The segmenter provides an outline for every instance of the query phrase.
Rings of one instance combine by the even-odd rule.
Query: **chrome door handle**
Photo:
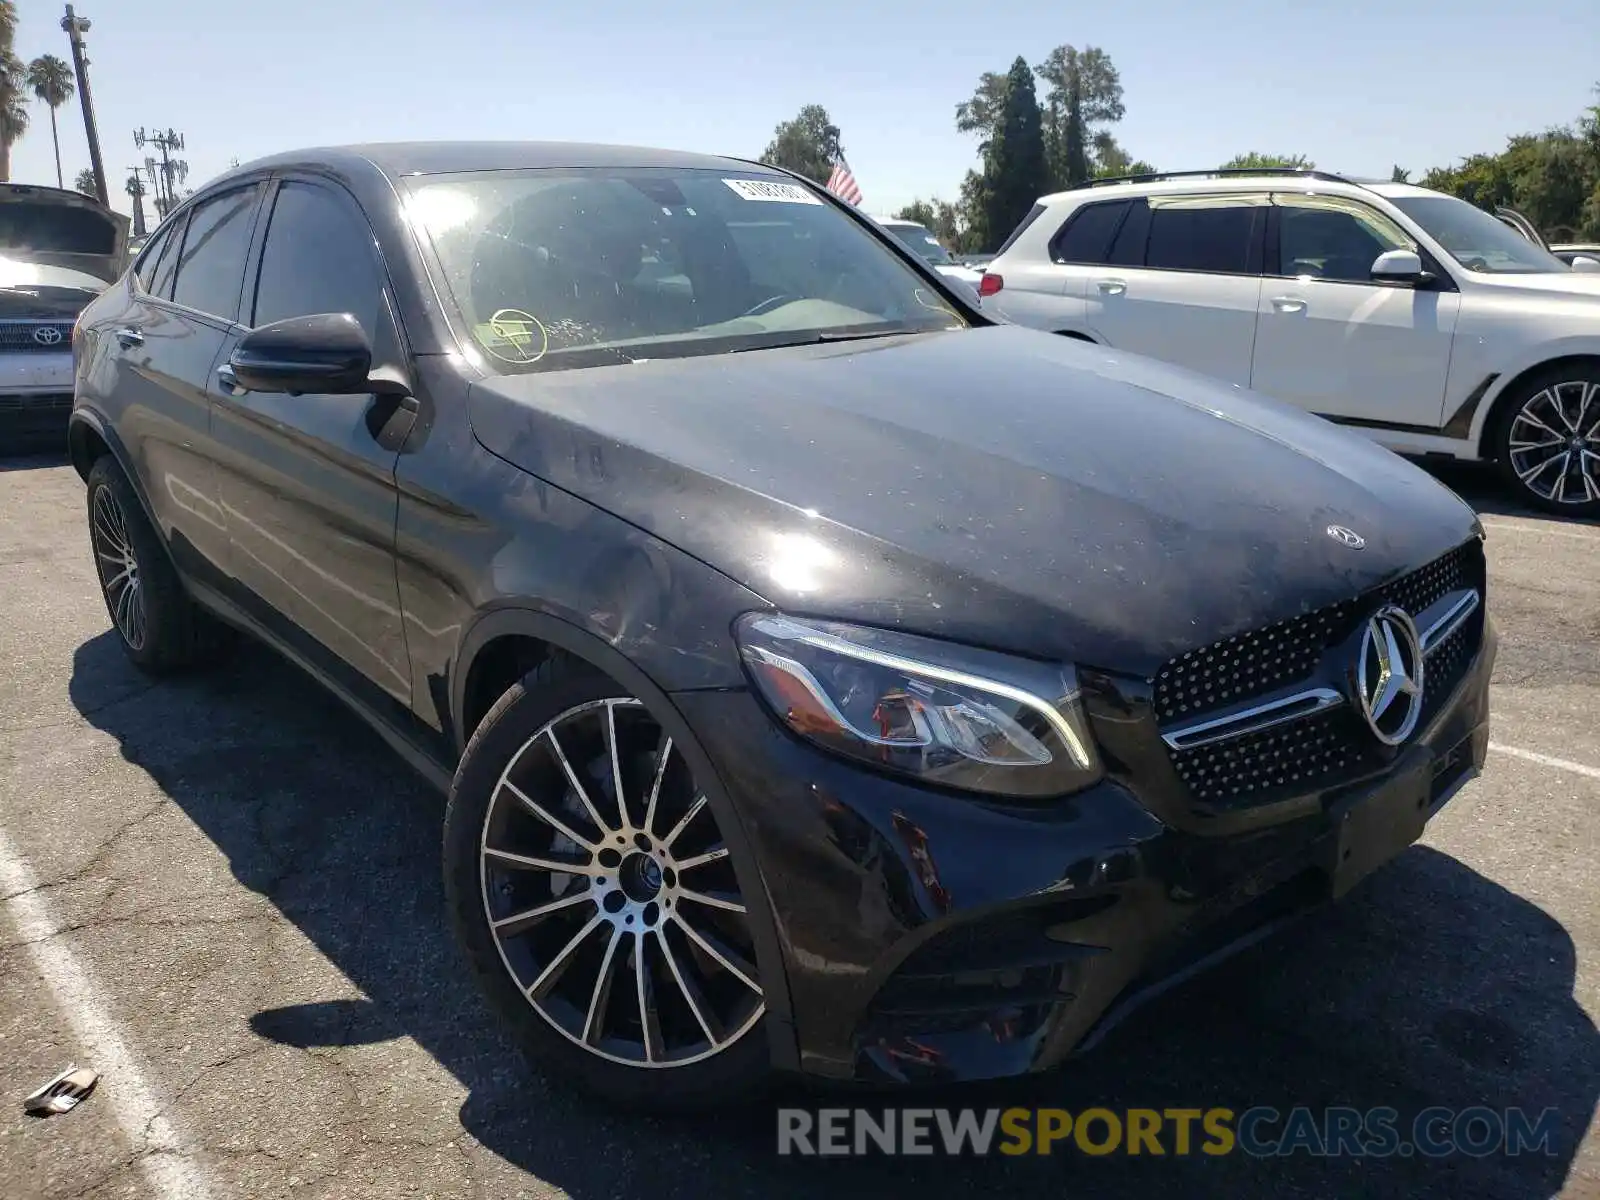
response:
[[[1302,312],[1306,307],[1306,303],[1303,299],[1292,297],[1281,296],[1272,298],[1271,303],[1277,311],[1290,314]]]
[[[144,343],[144,336],[140,331],[132,327],[124,327],[116,330],[114,335],[122,347],[130,349],[140,346]]]
[[[240,394],[248,390],[239,384],[232,366],[228,363],[224,363],[215,370],[216,377],[221,391],[227,395],[235,395]]]
[[[1097,288],[1102,294],[1113,295],[1120,295],[1125,293],[1126,289],[1125,281],[1117,279],[1104,279],[1097,281]]]

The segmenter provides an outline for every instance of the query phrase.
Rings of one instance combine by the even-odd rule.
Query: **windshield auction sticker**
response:
[[[821,201],[802,186],[790,183],[741,179],[723,179],[724,184],[745,200],[820,205]]]

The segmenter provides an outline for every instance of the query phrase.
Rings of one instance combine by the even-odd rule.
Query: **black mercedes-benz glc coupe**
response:
[[[155,673],[211,661],[241,629],[271,644],[342,698],[448,795],[443,836],[445,887],[464,952],[484,991],[534,1055],[610,1099],[677,1106],[727,1102],[779,1071],[872,1082],[973,1079],[1044,1069],[1092,1041],[1143,996],[1355,883],[1404,848],[1485,758],[1492,656],[1481,526],[1460,499],[1387,450],[1271,401],[1139,358],[995,322],[865,217],[804,180],[748,161],[646,150],[543,144],[404,144],[293,152],[230,171],[172,212],[128,271],[77,322],[71,444],[109,613],[132,661]]]

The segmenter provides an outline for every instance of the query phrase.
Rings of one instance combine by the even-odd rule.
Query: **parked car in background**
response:
[[[533,1056],[600,1095],[667,1108],[733,1103],[776,1069],[883,1083],[1006,1076],[1047,1068],[1178,971],[1260,938],[1265,923],[1344,892],[1404,848],[1485,759],[1495,635],[1484,604],[1483,530],[1467,505],[1412,465],[1324,422],[1168,367],[992,321],[929,266],[822,189],[755,162],[625,147],[495,143],[391,145],[289,153],[233,170],[183,202],[126,275],[82,314],[71,442],[107,608],[127,655],[151,673],[203,664],[240,628],[275,646],[349,704],[448,796],[443,842],[446,897],[472,974]]]
[[[947,278],[959,281],[975,291],[981,278],[981,271],[966,265],[950,253],[930,230],[918,223],[897,218],[874,218],[887,230]]]
[[[72,397],[72,329],[81,310],[120,273],[126,260],[127,219],[77,191],[3,182],[0,186],[0,453],[47,445],[64,447]]]
[[[1106,180],[1041,199],[988,267],[980,285],[985,305],[1017,323],[1162,359],[1259,391],[1363,432],[1402,454],[1495,462],[1522,501],[1570,515],[1600,515],[1600,275],[1575,270],[1499,219],[1457,198],[1407,184],[1360,182],[1325,172],[1283,170],[1170,173],[1136,182]]]
[[[1600,243],[1582,243],[1550,244],[1536,227],[1521,213],[1508,207],[1500,206],[1495,213],[1503,223],[1516,230],[1529,241],[1547,250],[1556,257],[1577,269],[1590,272],[1600,271]]]
[[[1586,259],[1595,264],[1595,268],[1600,268],[1600,243],[1572,243],[1568,244],[1553,244],[1548,247],[1550,253],[1570,265],[1577,265],[1579,259]]]

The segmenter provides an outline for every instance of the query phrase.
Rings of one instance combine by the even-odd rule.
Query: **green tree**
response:
[[[1004,73],[984,72],[972,98],[956,106],[956,129],[963,133],[977,133],[980,137],[979,156],[987,155],[991,141],[1000,125],[1006,97],[1008,76]]]
[[[0,182],[9,181],[11,148],[25,132],[29,123],[26,94],[26,70],[14,51],[17,12],[14,0],[0,0]]]
[[[89,196],[96,196],[95,178],[92,168],[83,168],[76,175],[74,181],[74,189]]]
[[[56,114],[57,109],[66,104],[75,95],[75,80],[72,67],[64,60],[54,55],[42,55],[31,61],[27,68],[27,84],[36,98],[44,102],[49,108],[58,187],[64,186],[63,181]]]
[[[1156,168],[1145,160],[1133,160],[1109,131],[1099,131],[1093,137],[1092,177],[1101,178],[1156,173]]]
[[[839,130],[832,123],[827,111],[822,105],[805,105],[793,119],[782,122],[775,127],[773,139],[761,156],[761,162],[794,171],[820,184],[826,184],[839,151]]]
[[[1234,169],[1290,168],[1308,170],[1315,168],[1315,163],[1303,155],[1285,155],[1262,153],[1253,151],[1238,155],[1222,165],[1221,169],[1227,170]]]
[[[932,204],[920,199],[916,199],[892,215],[897,219],[914,222],[932,230],[937,220],[937,215]]]
[[[1104,50],[1089,46],[1080,51],[1068,44],[1053,49],[1033,70],[1049,86],[1042,106],[1043,133],[1050,191],[1073,186],[1089,180],[1093,172],[1089,149],[1097,132],[1095,126],[1120,121],[1125,114],[1119,73]]]
[[[1393,166],[1390,181],[1396,183],[1409,183],[1410,171],[1397,164]]]
[[[1038,198],[1049,189],[1041,114],[1035,91],[1034,74],[1024,58],[1018,56],[1008,73],[1006,94],[999,124],[985,157],[984,172],[985,185],[979,222],[984,248],[997,246],[1024,217]]]

